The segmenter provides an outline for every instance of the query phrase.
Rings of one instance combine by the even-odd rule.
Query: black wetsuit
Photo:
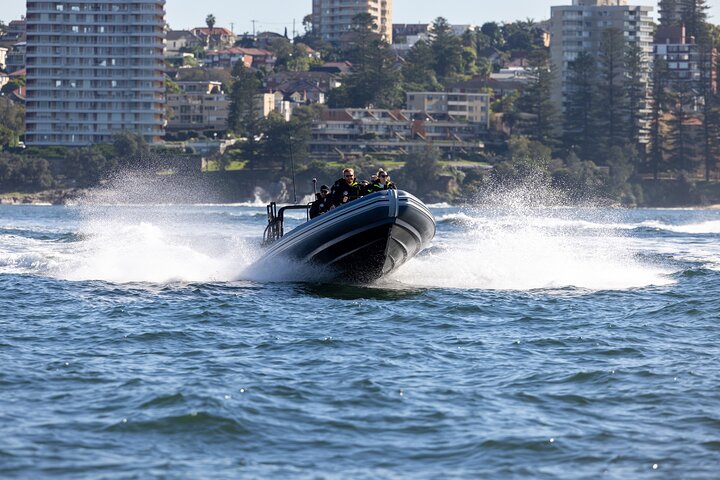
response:
[[[330,196],[332,200],[332,205],[338,206],[358,198],[362,195],[360,187],[357,181],[353,181],[349,186],[343,177],[335,182],[331,190]]]
[[[328,211],[332,205],[331,197],[328,195],[323,198],[319,193],[318,198],[312,203],[309,212],[309,216],[311,219],[316,217],[319,215]]]

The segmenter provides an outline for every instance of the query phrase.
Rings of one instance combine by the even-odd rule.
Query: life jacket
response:
[[[348,184],[343,178],[336,181],[331,190],[330,195],[332,199],[332,203],[336,206],[343,204],[361,197],[360,186],[357,181],[353,181],[353,184]]]

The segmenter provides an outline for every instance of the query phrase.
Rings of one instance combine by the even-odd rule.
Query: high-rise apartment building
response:
[[[368,13],[373,16],[378,27],[377,31],[388,43],[392,43],[392,0],[313,0],[312,18],[313,28],[325,41],[336,43],[340,42],[344,33],[348,32],[352,24],[352,19],[356,14]]]
[[[648,73],[653,51],[653,22],[651,17],[652,7],[628,5],[627,0],[573,0],[572,5],[551,7],[551,41],[550,45],[551,59],[556,72],[552,93],[553,100],[558,110],[562,110],[563,98],[567,90],[568,67],[570,62],[574,61],[581,52],[586,52],[597,58],[603,33],[606,29],[616,29],[622,32],[627,43],[638,45],[644,54]]]
[[[27,40],[26,63],[27,73],[26,144],[78,146],[111,141],[114,134],[124,131],[140,134],[150,143],[159,142],[164,135],[165,101],[163,54],[165,15],[165,0],[84,0],[31,2],[27,1]]]

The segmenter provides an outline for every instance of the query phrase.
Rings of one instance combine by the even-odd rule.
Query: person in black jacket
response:
[[[377,179],[370,185],[368,189],[370,193],[384,190],[393,189],[397,189],[396,185],[391,181],[388,173],[382,169],[380,169],[377,174]]]
[[[343,172],[343,178],[337,180],[334,184],[331,190],[332,205],[339,206],[353,200],[358,198],[362,195],[360,186],[355,178],[354,170],[350,168],[346,168]]]
[[[329,196],[329,187],[326,185],[322,185],[320,188],[320,192],[317,196],[316,200],[312,203],[309,211],[309,215],[310,219],[314,218],[323,213],[327,212],[332,206],[332,202]]]

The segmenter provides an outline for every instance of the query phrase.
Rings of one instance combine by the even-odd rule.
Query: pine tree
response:
[[[637,43],[632,43],[627,46],[625,56],[625,90],[627,94],[628,113],[629,117],[628,132],[627,138],[631,144],[638,146],[640,142],[641,133],[646,133],[646,128],[647,120],[646,112],[648,85],[647,79],[648,75],[646,68],[646,59],[644,53]]]
[[[435,62],[433,52],[429,44],[423,40],[419,40],[408,52],[405,58],[405,63],[402,69],[403,77],[406,83],[405,91],[435,91],[442,90],[442,86],[437,80],[434,68]]]
[[[695,94],[687,83],[678,83],[674,91],[669,92],[669,103],[671,118],[669,125],[669,133],[668,137],[670,141],[670,165],[673,170],[680,172],[693,173],[696,168],[695,162],[696,158],[696,146],[690,136],[690,130],[688,122],[690,118],[690,106]]]
[[[234,82],[232,87],[228,117],[228,129],[242,136],[252,135],[256,122],[256,115],[254,109],[255,96],[260,88],[261,84],[256,75],[249,69],[244,68],[241,61],[237,62],[233,71]]]
[[[548,55],[543,51],[534,51],[530,56],[527,76],[528,80],[528,85],[518,103],[519,108],[524,112],[532,115],[534,119],[529,127],[527,132],[531,139],[538,141],[546,145],[553,145],[556,140],[556,121],[557,113],[551,98],[551,86],[554,74]]]
[[[608,151],[612,145],[623,145],[627,140],[628,125],[627,94],[625,90],[625,44],[623,32],[617,29],[606,29],[602,34],[598,56],[598,64],[599,70],[597,114],[600,145],[601,151]],[[606,160],[598,157],[598,161]]]
[[[702,99],[703,130],[702,135],[702,155],[706,181],[710,181],[710,172],[717,166],[718,146],[716,140],[720,133],[720,115],[716,88],[714,84],[713,60],[715,51],[712,39],[708,36],[701,39],[699,46],[699,56],[698,63],[700,71],[700,77],[696,86],[697,95]]]
[[[343,86],[333,90],[328,103],[333,108],[344,107],[363,108],[371,106],[382,108],[394,108],[400,106],[404,100],[401,89],[402,76],[395,68],[395,57],[390,47],[384,39],[374,31],[376,27],[373,17],[368,14],[360,14],[353,17],[351,45],[347,52],[348,57],[353,64],[352,75],[348,77]]]
[[[681,20],[679,0],[660,0],[658,3],[659,19],[660,25],[664,27],[671,26],[676,26],[680,24]]]
[[[438,17],[433,23],[431,37],[431,48],[433,52],[435,62],[434,69],[441,82],[446,82],[448,77],[462,72],[463,59],[462,54],[463,50],[460,38],[453,33],[451,26],[446,19],[442,17]]]
[[[662,57],[656,57],[653,64],[652,73],[652,108],[650,128],[650,137],[651,145],[650,158],[651,168],[654,180],[657,180],[660,169],[664,167],[665,137],[662,130],[663,124],[662,117],[668,103],[667,88],[668,75],[667,72],[667,63]]]
[[[595,84],[597,73],[596,61],[588,52],[581,52],[574,61],[569,62],[568,69],[567,91],[564,104],[564,143],[568,150],[577,150],[583,159],[593,158],[592,148],[595,144],[594,137],[595,132],[594,123],[595,103],[596,99]]]
[[[705,36],[707,32],[707,22],[709,6],[707,4],[707,0],[680,0],[682,22],[686,28],[686,35],[694,37],[698,40]]]

